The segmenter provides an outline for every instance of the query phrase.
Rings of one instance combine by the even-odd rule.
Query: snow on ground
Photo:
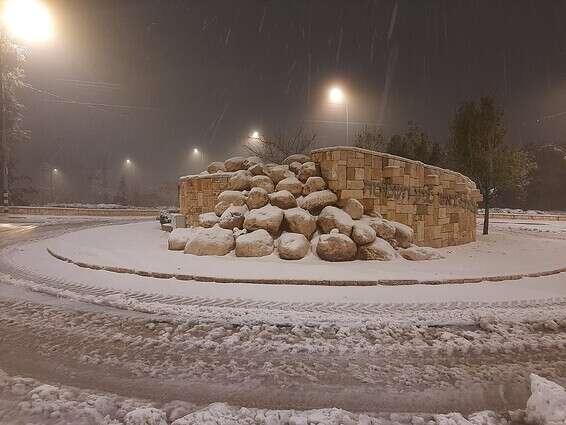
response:
[[[439,249],[446,258],[437,260],[414,262],[401,258],[388,262],[370,261],[356,261],[344,263],[323,262],[312,253],[304,259],[292,262],[279,259],[276,254],[259,258],[241,258],[231,254],[221,257],[204,256],[200,257],[167,250],[167,233],[161,232],[157,223],[146,222],[79,231],[40,243],[56,253],[72,260],[95,265],[120,267],[153,272],[247,279],[285,279],[374,281],[381,279],[401,279],[434,280],[452,278],[470,278],[540,272],[566,267],[566,240],[534,238],[521,232],[499,231],[495,227],[489,236],[478,236],[478,241],[464,245]],[[555,223],[556,228],[566,229],[566,223]]]
[[[566,215],[566,211],[560,211],[558,210],[554,211],[534,210],[530,210],[507,208],[491,208],[489,213],[498,213],[513,214],[536,215]],[[485,209],[481,208],[477,210],[479,214],[484,214],[484,210]]]
[[[45,384],[30,378],[10,376],[0,369],[0,422],[5,425],[33,424],[53,425],[238,425],[243,424],[256,425],[355,425],[506,425],[510,421],[521,422],[527,419],[535,423],[552,425],[564,423],[566,419],[564,407],[548,400],[556,401],[564,391],[562,387],[535,375],[531,376],[532,395],[525,410],[498,413],[485,411],[464,415],[457,413],[352,413],[341,409],[331,408],[308,410],[274,410],[231,406],[224,403],[215,403],[205,406],[198,406],[189,402],[177,401],[161,404],[149,401],[122,397],[114,394],[103,393],[66,386]]]

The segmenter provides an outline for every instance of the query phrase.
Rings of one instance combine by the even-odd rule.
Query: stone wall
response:
[[[366,213],[373,210],[380,213],[384,218],[409,225],[415,232],[415,243],[419,245],[437,247],[462,244],[475,240],[477,204],[481,196],[474,183],[468,178],[456,172],[391,155],[352,147],[334,147],[315,150],[310,154],[330,188],[337,194],[340,202],[353,197],[363,203]]]
[[[223,191],[228,189],[231,173],[219,173],[208,175],[197,175],[181,177],[179,184],[179,194],[180,210],[187,218],[187,225],[196,226],[198,222],[198,216],[202,213],[213,211],[216,204],[218,195]]]

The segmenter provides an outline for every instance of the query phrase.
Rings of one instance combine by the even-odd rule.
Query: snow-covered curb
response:
[[[117,273],[131,274],[162,279],[175,279],[186,281],[192,280],[199,282],[222,283],[240,283],[263,284],[296,285],[348,286],[368,286],[429,285],[460,284],[472,283],[495,282],[518,280],[528,277],[540,277],[553,275],[566,272],[566,267],[530,273],[463,278],[451,278],[431,280],[407,279],[352,280],[277,279],[271,278],[265,279],[243,278],[235,278],[216,276],[195,275],[149,271],[129,268],[94,264],[74,260],[57,253],[52,248],[47,248],[48,253],[57,259],[84,268],[96,270],[102,270]]]
[[[525,410],[498,413],[491,411],[483,411],[465,415],[458,413],[439,414],[427,413],[354,413],[335,408],[304,410],[277,410],[231,406],[224,403],[214,403],[203,407],[187,401],[172,401],[165,403],[158,403],[73,387],[45,384],[30,378],[13,377],[0,370],[0,420],[2,424],[9,425],[24,423],[40,423],[44,425],[64,424],[83,425],[90,424],[137,425],[265,424],[270,425],[358,424],[367,425],[417,425],[421,424],[436,425],[479,425],[484,424],[505,425],[511,422],[522,422],[539,425],[560,425],[566,422],[566,391],[559,385],[533,374],[531,378],[531,394]]]

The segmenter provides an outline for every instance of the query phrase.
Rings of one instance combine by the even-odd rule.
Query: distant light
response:
[[[128,165],[130,165],[132,161],[128,158],[128,159],[125,160],[125,163]]]
[[[251,138],[255,139],[259,139],[259,132],[257,131],[253,131],[252,136],[251,134]]]
[[[56,168],[55,167],[52,171],[54,172],[52,173],[58,173],[58,169]]]
[[[4,6],[2,17],[4,22],[12,36],[28,41],[35,42],[47,41],[53,36],[53,23],[49,11],[45,5],[37,0],[6,0]]]
[[[331,103],[340,104],[340,103],[344,103],[345,99],[345,96],[343,91],[338,87],[334,87],[330,89],[329,94],[329,99]]]
[[[193,151],[194,154],[197,155],[199,154],[199,150],[198,148],[194,148]]]

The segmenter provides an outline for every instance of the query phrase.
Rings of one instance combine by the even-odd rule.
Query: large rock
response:
[[[240,206],[245,204],[245,196],[242,192],[238,191],[229,190],[221,192],[218,198],[218,202],[215,207],[215,212],[217,216],[221,216],[226,209],[231,205]]]
[[[373,242],[365,245],[358,246],[357,258],[363,260],[375,260],[388,261],[393,260],[396,256],[396,252],[392,246],[385,240],[380,238],[376,238]]]
[[[201,227],[208,228],[212,227],[219,222],[219,217],[213,212],[206,212],[208,213],[203,213],[198,216],[198,225]]]
[[[313,162],[307,162],[302,165],[301,169],[300,169],[297,177],[298,177],[300,181],[304,182],[310,177],[312,177],[317,176],[317,172],[315,163]]]
[[[252,176],[250,172],[246,170],[241,170],[234,172],[229,181],[229,186],[231,190],[239,191],[248,190],[250,189],[251,185]]]
[[[246,168],[246,158],[237,156],[239,157],[234,157],[227,159],[224,163],[225,170],[228,172],[234,172],[240,170],[245,170]]]
[[[272,236],[264,229],[261,229],[248,233],[239,236],[236,240],[235,254],[239,257],[260,257],[270,255],[273,251],[274,245]]]
[[[328,190],[323,190],[321,191],[313,192],[304,197],[301,201],[300,207],[306,209],[310,212],[314,214],[318,214],[324,207],[336,204],[337,200],[337,196],[332,191]]]
[[[289,168],[293,173],[298,174],[302,166],[303,165],[299,162],[296,161],[289,164]]]
[[[253,166],[258,164],[262,164],[263,163],[262,159],[256,156],[249,156],[251,157],[247,157],[244,163],[245,168],[248,169]]]
[[[287,209],[297,207],[297,201],[293,195],[293,194],[286,190],[280,190],[280,191],[269,194],[269,199],[271,204],[278,207],[282,209]]]
[[[226,171],[225,168],[224,164],[225,163],[216,161],[209,164],[207,168],[208,173],[213,174],[218,172],[222,172]]]
[[[373,242],[376,238],[376,233],[374,229],[370,227],[367,223],[356,221],[353,226],[351,238],[359,245],[365,245]]]
[[[328,261],[349,261],[355,259],[357,247],[355,243],[346,235],[339,233],[333,233],[331,234],[324,234],[319,237],[316,250],[318,256],[322,259]]]
[[[231,206],[227,208],[221,216],[218,223],[221,228],[233,230],[235,228],[242,228],[245,216],[248,212],[248,207],[245,205],[241,206]]]
[[[217,227],[205,229],[198,229],[195,233],[189,240],[185,248],[185,253],[201,256],[206,255],[216,255],[220,256],[228,254],[235,246],[235,242],[232,230],[224,229]]]
[[[285,233],[278,239],[278,249],[279,257],[283,259],[292,260],[296,260],[301,259],[305,257],[309,251],[310,247],[310,243],[304,235],[300,233]]]
[[[288,165],[294,162],[298,162],[302,164],[311,161],[311,157],[309,155],[301,154],[292,154],[286,158],[281,162],[283,163],[281,164]]]
[[[303,234],[306,238],[310,239],[312,235],[316,229],[316,221],[318,220],[307,211],[301,208],[294,208],[285,210],[284,215],[287,228],[290,232]]]
[[[154,408],[138,408],[131,411],[127,413],[124,417],[124,425],[167,425],[167,419],[166,414],[164,411]]]
[[[402,257],[408,260],[415,261],[422,261],[427,260],[440,259],[444,258],[436,249],[429,247],[422,247],[413,245],[408,248],[399,250],[399,252]]]
[[[277,191],[286,190],[293,194],[293,196],[297,197],[301,195],[303,188],[303,184],[297,178],[293,176],[294,177],[288,177],[282,180],[277,184],[276,189]]]
[[[274,235],[278,233],[284,216],[283,210],[273,205],[267,205],[262,208],[251,210],[247,215],[244,221],[244,228],[249,231],[253,231],[263,229]]]
[[[256,176],[257,175],[262,175],[263,173],[263,164],[255,164],[251,166],[248,169],[252,175]]]
[[[399,247],[403,248],[407,248],[411,246],[413,242],[414,236],[414,232],[412,228],[404,224],[396,222],[391,221],[390,223],[395,227],[395,231],[394,238],[397,242]]]
[[[195,231],[195,229],[191,228],[177,228],[170,233],[168,237],[168,250],[184,250],[185,247],[188,241]]]
[[[354,223],[351,217],[341,209],[332,206],[328,206],[323,209],[318,217],[317,224],[322,233],[330,233],[332,229],[337,229],[341,233],[350,236],[352,232],[352,228]]]
[[[246,201],[246,205],[250,210],[260,208],[268,204],[269,201],[268,192],[264,189],[260,187],[253,187],[248,194]]]
[[[357,201],[359,200],[352,198],[348,198],[350,199],[347,199],[342,209],[351,216],[352,219],[356,219],[356,220],[361,218],[364,212],[364,208],[360,201]]]
[[[324,179],[321,177],[316,176],[312,177],[309,177],[306,181],[303,187],[303,195],[308,195],[311,193],[319,191],[326,189],[326,183]]]
[[[262,175],[257,175],[251,178],[251,187],[259,187],[264,189],[267,193],[271,193],[275,190],[275,186],[273,182],[268,176]]]
[[[392,223],[387,220],[379,218],[373,218],[368,221],[368,223],[376,232],[377,236],[381,238],[386,240],[390,240],[394,238],[395,234],[395,227]]]
[[[269,164],[263,166],[263,170],[264,174],[271,178],[275,185],[282,180],[288,177],[295,176],[289,169],[289,165],[277,165]]]
[[[566,390],[561,386],[553,382],[534,374],[530,374],[530,385],[531,395],[527,402],[526,411],[526,423],[538,425],[562,425],[566,424]]]

